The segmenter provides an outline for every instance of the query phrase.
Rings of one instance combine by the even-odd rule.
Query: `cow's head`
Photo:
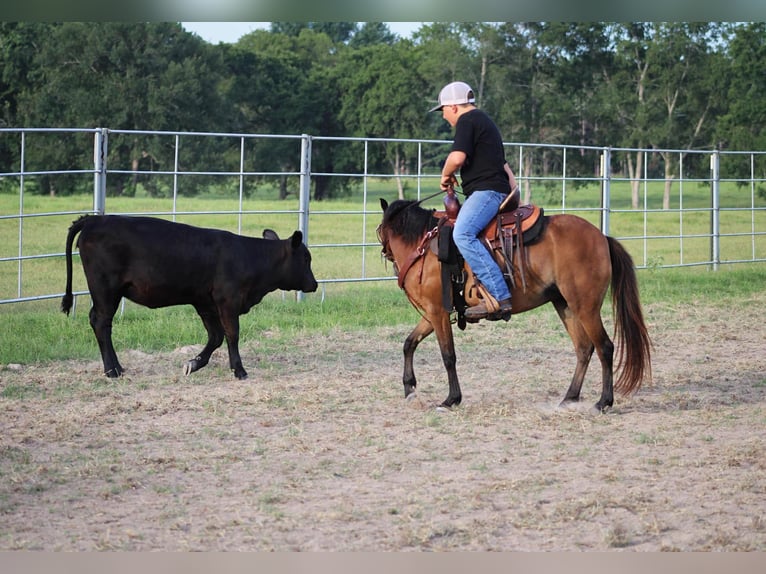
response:
[[[281,289],[290,290],[296,290],[304,292],[316,292],[318,285],[311,268],[311,255],[307,247],[303,242],[302,231],[296,230],[290,238],[282,242],[285,244],[284,257],[278,273],[282,273],[278,279]],[[263,233],[263,238],[271,240],[279,240],[277,233],[267,228]]]

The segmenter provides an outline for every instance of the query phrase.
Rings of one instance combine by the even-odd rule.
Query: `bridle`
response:
[[[395,273],[397,271],[395,262],[391,251],[388,244],[388,237],[384,238],[382,232],[383,224],[382,221],[376,229],[376,232],[378,239],[382,246],[381,255],[386,259],[394,264]],[[412,207],[417,206],[428,200],[444,192],[440,190],[440,191],[420,199],[408,205],[394,216],[398,216],[403,211]]]
[[[388,237],[383,235],[383,223],[381,222],[376,229],[376,232],[378,239],[382,246],[381,252],[381,256],[387,260],[395,264],[394,258],[389,246]]]
[[[437,236],[439,230],[438,225],[425,232],[417,246],[413,252],[411,252],[400,268],[396,262],[389,245],[388,235],[383,233],[383,225],[382,221],[375,231],[382,246],[381,254],[384,258],[392,263],[398,279],[398,284],[401,289],[404,289],[404,281],[409,271],[416,262],[424,256],[432,239]],[[407,205],[403,210],[410,208],[436,196],[439,192]],[[401,212],[394,215],[398,216]]]

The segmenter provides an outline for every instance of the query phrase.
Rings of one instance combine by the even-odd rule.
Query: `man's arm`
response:
[[[459,151],[452,151],[447,157],[444,163],[441,176],[440,187],[442,190],[446,190],[451,187],[458,183],[455,174],[465,162],[466,158],[465,152]]]

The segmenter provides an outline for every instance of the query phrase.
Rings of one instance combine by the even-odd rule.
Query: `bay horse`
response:
[[[582,384],[594,350],[601,362],[602,393],[594,408],[601,413],[613,405],[613,389],[625,396],[639,389],[645,377],[651,377],[651,343],[642,313],[635,270],[631,256],[616,239],[605,235],[587,220],[572,214],[553,214],[545,217],[543,232],[538,240],[514,252],[514,277],[518,278],[518,261],[525,263],[525,281],[515,280],[511,286],[513,316],[551,302],[574,344],[577,361],[571,383],[559,407],[566,407],[579,401]],[[405,341],[403,381],[405,398],[415,391],[417,383],[413,367],[413,356],[420,342],[434,331],[448,376],[449,394],[440,406],[447,408],[460,404],[462,396],[456,369],[456,356],[450,309],[446,309],[443,300],[441,264],[436,253],[426,247],[429,239],[437,234],[439,220],[435,210],[424,209],[415,200],[397,200],[390,204],[380,198],[383,215],[378,231],[383,256],[393,263],[399,278],[399,284],[422,317]],[[615,335],[618,346],[616,383],[613,366],[615,347],[602,322],[601,307],[611,285]]]

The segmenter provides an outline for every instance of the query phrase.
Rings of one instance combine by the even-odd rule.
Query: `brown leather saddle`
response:
[[[526,270],[527,266],[526,247],[536,242],[542,235],[547,219],[542,208],[532,204],[518,205],[518,189],[501,206],[496,218],[491,221],[480,234],[479,238],[493,256],[500,267],[510,288],[516,287],[516,275],[520,280],[522,289],[526,289]],[[464,329],[465,321],[462,313],[466,307],[464,289],[466,282],[465,266],[452,237],[452,232],[459,207],[449,206],[447,210],[435,211],[433,215],[438,221],[438,235],[431,240],[430,247],[442,263],[443,304],[448,311],[456,310],[458,314],[458,325]]]

